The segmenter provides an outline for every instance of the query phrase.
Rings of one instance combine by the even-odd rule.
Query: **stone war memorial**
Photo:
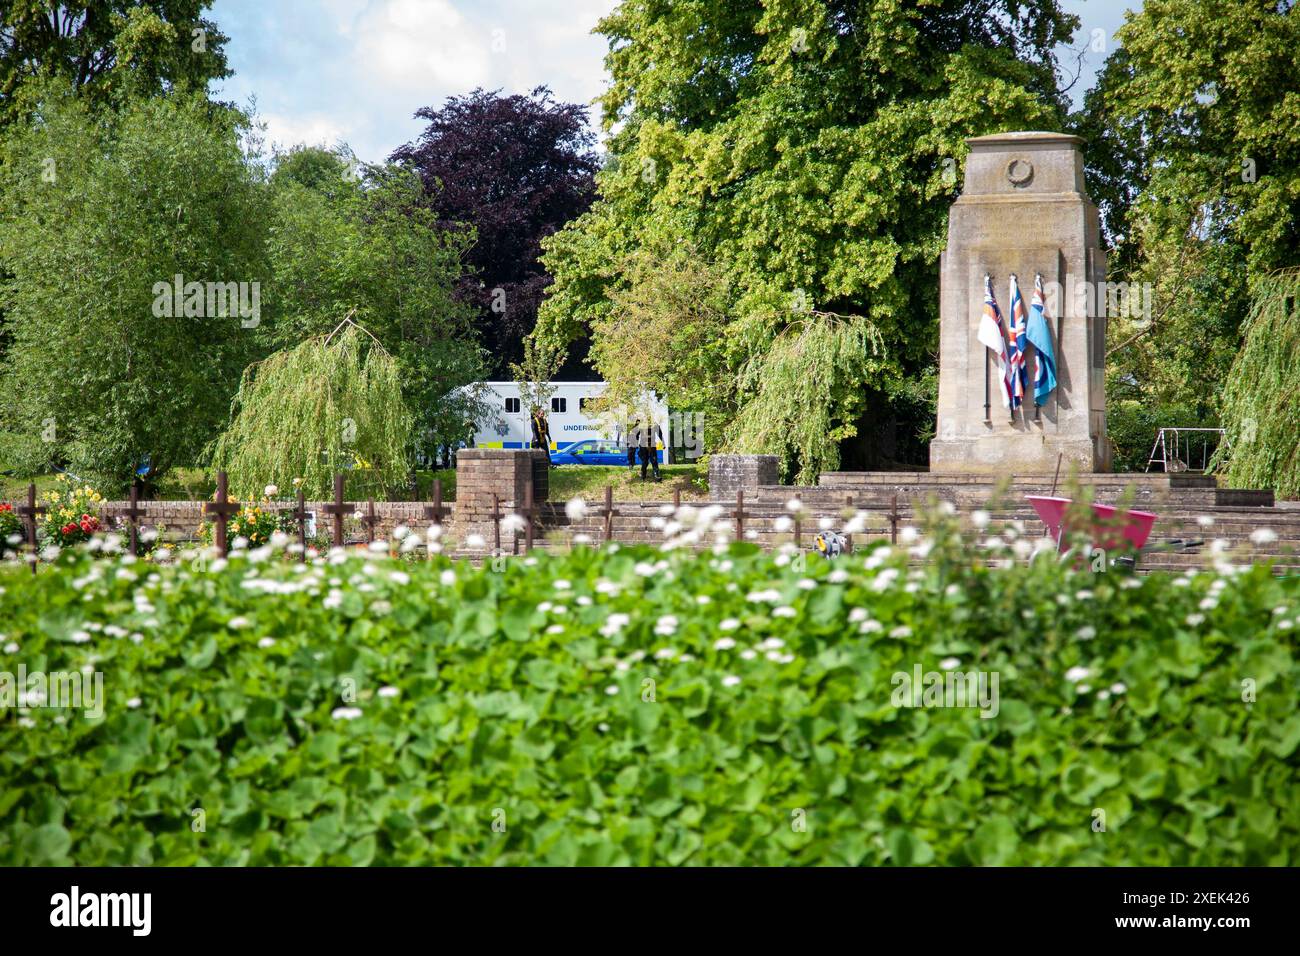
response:
[[[1085,193],[1081,138],[1056,133],[1016,132],[971,138],[963,191],[950,210],[947,247],[940,261],[940,375],[936,437],[929,446],[932,473],[1032,473],[1053,471],[1059,459],[1083,472],[1109,471],[1104,387],[1106,335],[1105,298],[1096,294],[1106,279],[1105,255],[1101,248],[1098,212]],[[979,337],[986,275],[1010,332],[1013,317],[1009,281],[1017,276],[1026,313],[1037,276],[1048,290],[1045,317],[1054,348],[1056,386],[1040,407],[1028,388],[1018,409],[1005,407],[996,357]],[[1031,385],[1037,354],[1030,344],[1023,358]]]

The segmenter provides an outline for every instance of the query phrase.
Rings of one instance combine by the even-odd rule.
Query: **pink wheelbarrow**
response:
[[[1106,550],[1117,550],[1128,544],[1136,551],[1140,551],[1146,543],[1158,516],[1153,513],[1135,510],[1121,512],[1113,506],[1093,503],[1090,507],[1097,520],[1090,529],[1094,546]],[[1029,495],[1028,499],[1053,538],[1057,541],[1059,550],[1065,551],[1067,547],[1064,524],[1068,507],[1072,504],[1072,499],[1056,497]]]

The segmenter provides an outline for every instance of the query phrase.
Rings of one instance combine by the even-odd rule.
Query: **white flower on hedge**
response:
[[[797,616],[797,612],[795,608],[787,605],[774,608],[771,613],[774,617],[791,618]]]
[[[333,710],[331,716],[337,720],[353,720],[362,716],[362,709],[355,707],[340,707]]]
[[[466,547],[471,550],[478,550],[482,549],[486,546],[486,542],[483,536],[478,534],[471,534],[466,536],[465,543]]]
[[[781,648],[785,646],[785,642],[781,638],[771,637],[759,643],[756,647],[761,650],[769,650]]]
[[[389,576],[391,581],[401,586],[409,585],[410,581],[410,576],[406,572],[400,571],[392,571]]]
[[[12,641],[5,644],[3,649],[5,654],[16,654],[20,649],[20,645],[17,643]]]
[[[738,629],[740,626],[740,621],[735,618],[726,618],[720,622],[718,626],[721,631],[729,631]]]
[[[521,531],[526,527],[526,522],[524,518],[517,514],[511,513],[502,517],[500,521],[500,528],[503,533],[509,534]]]
[[[91,636],[86,630],[76,630],[69,637],[70,642],[78,644],[85,643],[91,641]]]
[[[267,649],[275,645],[276,641],[270,637],[264,637],[258,640],[257,646],[263,649]]]
[[[732,638],[728,637],[724,637],[716,640],[713,645],[714,649],[719,650],[728,650],[733,649],[736,645],[736,641]]]
[[[754,660],[757,656],[757,652],[752,649],[745,649],[740,652],[740,657],[745,660]]]
[[[646,577],[650,577],[656,574],[656,567],[652,564],[642,561],[635,564],[633,570],[639,576]]]
[[[1083,680],[1093,674],[1088,668],[1081,666],[1075,666],[1066,671],[1065,675],[1065,679],[1073,684]]]
[[[795,497],[787,501],[786,505],[786,509],[792,512],[799,512],[804,510],[804,504],[799,498]]]
[[[899,575],[898,569],[890,567],[882,570],[876,575],[871,585],[872,590],[878,592],[882,592],[891,587]]]
[[[619,688],[615,685],[610,685],[606,687],[605,692],[608,695],[613,696],[619,694]]]
[[[1080,640],[1090,640],[1096,637],[1096,628],[1090,625],[1083,626],[1076,633],[1076,637]]]
[[[564,633],[565,629],[563,625],[557,624],[552,624],[546,628],[545,633],[549,635],[558,635]]]
[[[920,538],[920,533],[917,528],[909,525],[902,528],[898,536],[900,543],[904,545],[914,545]]]
[[[1090,685],[1084,684],[1078,684],[1075,689],[1078,694],[1084,694],[1089,693],[1091,689]]]
[[[398,696],[400,692],[398,688],[390,685],[386,685],[377,690],[377,695],[381,698],[394,698]]]
[[[661,648],[653,654],[655,659],[666,660],[676,657],[679,653],[675,648]]]
[[[443,527],[439,524],[431,524],[426,531],[426,536],[429,542],[436,542],[441,536],[443,532]]]
[[[871,633],[878,632],[883,630],[883,625],[878,621],[873,619],[869,619],[862,622],[859,628],[860,633]]]
[[[1191,627],[1196,627],[1203,623],[1206,617],[1203,614],[1196,613],[1189,615],[1185,618],[1185,623]]]
[[[727,675],[723,677],[722,682],[723,686],[728,687],[733,687],[739,685],[743,679],[736,675]]]
[[[1218,601],[1213,597],[1206,597],[1200,601],[1198,606],[1202,610],[1211,610],[1217,607]]]
[[[850,612],[848,617],[849,623],[859,623],[867,619],[868,615],[868,611],[864,608],[860,607],[854,607]]]
[[[986,529],[990,522],[990,513],[982,509],[977,509],[971,513],[970,520],[973,527],[980,530]]]
[[[673,615],[663,615],[657,621],[654,630],[655,634],[665,636],[674,634],[678,627],[679,622],[677,617]]]
[[[1277,533],[1268,528],[1258,528],[1251,533],[1250,538],[1252,543],[1261,545],[1275,542],[1278,538]]]
[[[960,665],[960,660],[953,657],[949,657],[939,661],[939,666],[942,670],[949,671],[954,669]]]
[[[1281,621],[1277,625],[1280,630],[1289,630],[1293,628],[1293,621],[1289,619],[1285,619]]]
[[[327,609],[335,609],[341,606],[343,599],[342,591],[336,588],[332,588],[323,601],[323,606]]]
[[[867,528],[867,515],[863,512],[857,511],[842,528],[842,533],[846,535],[851,535],[861,533]]]
[[[1208,515],[1199,515],[1196,519],[1198,525],[1207,528],[1213,526],[1215,522],[1215,517]]]
[[[572,586],[570,581],[565,579],[556,579],[553,583],[553,587],[557,590],[570,590]]]
[[[774,589],[750,592],[746,597],[746,600],[752,603],[777,603],[781,598],[780,592]]]
[[[228,629],[236,630],[245,628],[249,626],[249,621],[246,617],[240,616],[236,616],[229,621],[227,625]]]
[[[797,583],[797,587],[803,590],[810,590],[814,589],[818,586],[818,582],[814,579],[808,578],[802,578]]]
[[[1121,682],[1116,682],[1110,686],[1109,690],[1116,695],[1123,695],[1127,690],[1127,686]]]
[[[139,708],[142,704],[141,698],[137,697],[132,697],[126,701],[126,706],[131,709]]]
[[[623,613],[611,613],[600,629],[602,635],[608,637],[612,637],[619,633],[630,621],[630,615]]]
[[[785,533],[791,530],[793,526],[793,522],[791,518],[783,515],[774,519],[773,526],[773,530],[777,533]]]
[[[456,582],[456,575],[454,571],[450,569],[447,569],[440,573],[440,582],[442,586],[448,587],[453,586]]]
[[[913,632],[909,625],[900,625],[890,630],[890,636],[894,638],[905,638],[911,636]]]

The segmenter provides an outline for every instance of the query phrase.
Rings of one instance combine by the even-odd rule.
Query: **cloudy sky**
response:
[[[226,51],[235,75],[214,90],[221,97],[246,105],[253,96],[273,143],[349,144],[363,161],[381,161],[396,147],[416,137],[422,125],[410,117],[422,105],[440,105],[447,96],[481,87],[521,93],[545,83],[563,100],[590,103],[605,87],[603,64],[606,41],[590,32],[599,18],[617,6],[617,0],[215,0],[211,15],[231,39]],[[1075,48],[1088,48],[1097,29],[1108,49],[1126,8],[1140,5],[1140,0],[1064,0],[1065,7],[1083,18]],[[1073,92],[1081,93],[1105,55],[1088,53],[1085,75]],[[1062,60],[1073,70],[1074,54],[1062,49]]]

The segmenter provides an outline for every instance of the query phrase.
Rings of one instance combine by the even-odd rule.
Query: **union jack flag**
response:
[[[1024,302],[1019,289],[1017,278],[1013,273],[1010,278],[1011,310],[1010,331],[1008,339],[1008,360],[1011,392],[1010,405],[1012,410],[1021,407],[1028,385],[1028,370],[1025,362],[1027,323],[1028,318]]]
[[[985,285],[983,310],[977,335],[980,342],[993,352],[997,359],[999,371],[999,391],[1004,407],[1010,408],[1011,396],[1010,384],[1011,380],[1007,356],[1006,338],[1003,325],[1002,315],[995,299],[990,276],[986,274],[984,280]]]

